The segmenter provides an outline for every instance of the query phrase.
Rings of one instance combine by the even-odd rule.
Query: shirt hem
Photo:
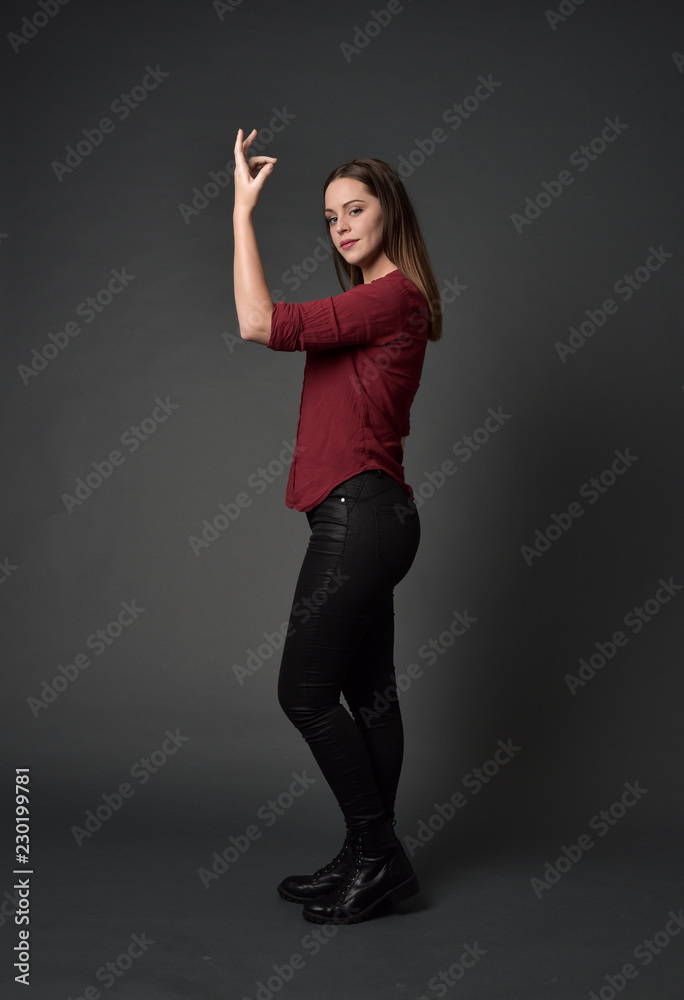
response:
[[[413,491],[410,485],[406,483],[405,479],[398,477],[396,473],[376,462],[371,461],[356,470],[337,478],[312,502],[302,503],[302,501],[292,502],[285,501],[287,507],[303,512],[307,512],[311,510],[324,500],[335,487],[348,479],[365,471],[377,468],[381,469],[393,478],[398,485],[402,487],[410,499],[414,499]]]

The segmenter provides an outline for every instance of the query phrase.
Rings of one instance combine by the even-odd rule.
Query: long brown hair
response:
[[[360,180],[380,202],[383,220],[383,248],[388,259],[422,291],[428,303],[430,316],[428,339],[435,341],[440,339],[442,332],[442,313],[439,292],[414,208],[401,179],[394,169],[384,161],[372,158],[354,159],[336,168],[324,182],[323,196],[332,181],[344,177]],[[342,256],[332,240],[329,225],[326,221],[328,240],[337,275],[344,291],[363,282],[363,271],[358,265],[351,264]]]

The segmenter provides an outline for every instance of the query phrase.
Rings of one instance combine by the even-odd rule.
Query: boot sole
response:
[[[364,910],[352,916],[336,918],[319,916],[314,914],[308,914],[304,908],[303,913],[304,919],[318,923],[351,924],[363,921],[372,915],[374,910],[388,901],[395,905],[417,894],[420,890],[417,877],[414,873],[407,881],[395,887],[376,900]]]
[[[298,903],[305,903],[309,901],[308,898],[304,899],[293,895],[284,890],[279,886],[278,886],[277,890],[280,897],[287,901]]]

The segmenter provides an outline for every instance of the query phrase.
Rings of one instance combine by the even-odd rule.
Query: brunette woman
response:
[[[405,748],[394,666],[394,587],[408,574],[420,542],[420,524],[412,489],[404,479],[403,448],[410,429],[409,411],[420,382],[427,341],[441,337],[441,309],[437,286],[413,207],[397,173],[381,159],[356,159],[334,169],[323,184],[325,227],[342,294],[300,304],[273,301],[266,282],[251,219],[266,178],[273,172],[277,157],[245,155],[257,135],[255,129],[245,139],[240,128],[235,144],[234,291],[241,337],[277,351],[307,352],[295,448],[285,496],[286,505],[305,513],[312,532],[295,589],[279,675],[279,704],[308,744],[342,811],[347,834],[341,850],[331,862],[310,875],[286,877],[277,888],[283,899],[304,904],[303,917],[316,922],[351,923],[366,919],[383,904],[394,904],[418,892],[418,880],[394,830],[396,795]]]

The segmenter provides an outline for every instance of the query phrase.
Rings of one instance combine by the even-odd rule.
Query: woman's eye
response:
[[[328,217],[326,220],[327,224],[329,225],[335,221],[337,217]],[[363,210],[359,207],[357,207],[350,210],[350,214],[354,212],[359,212]]]

